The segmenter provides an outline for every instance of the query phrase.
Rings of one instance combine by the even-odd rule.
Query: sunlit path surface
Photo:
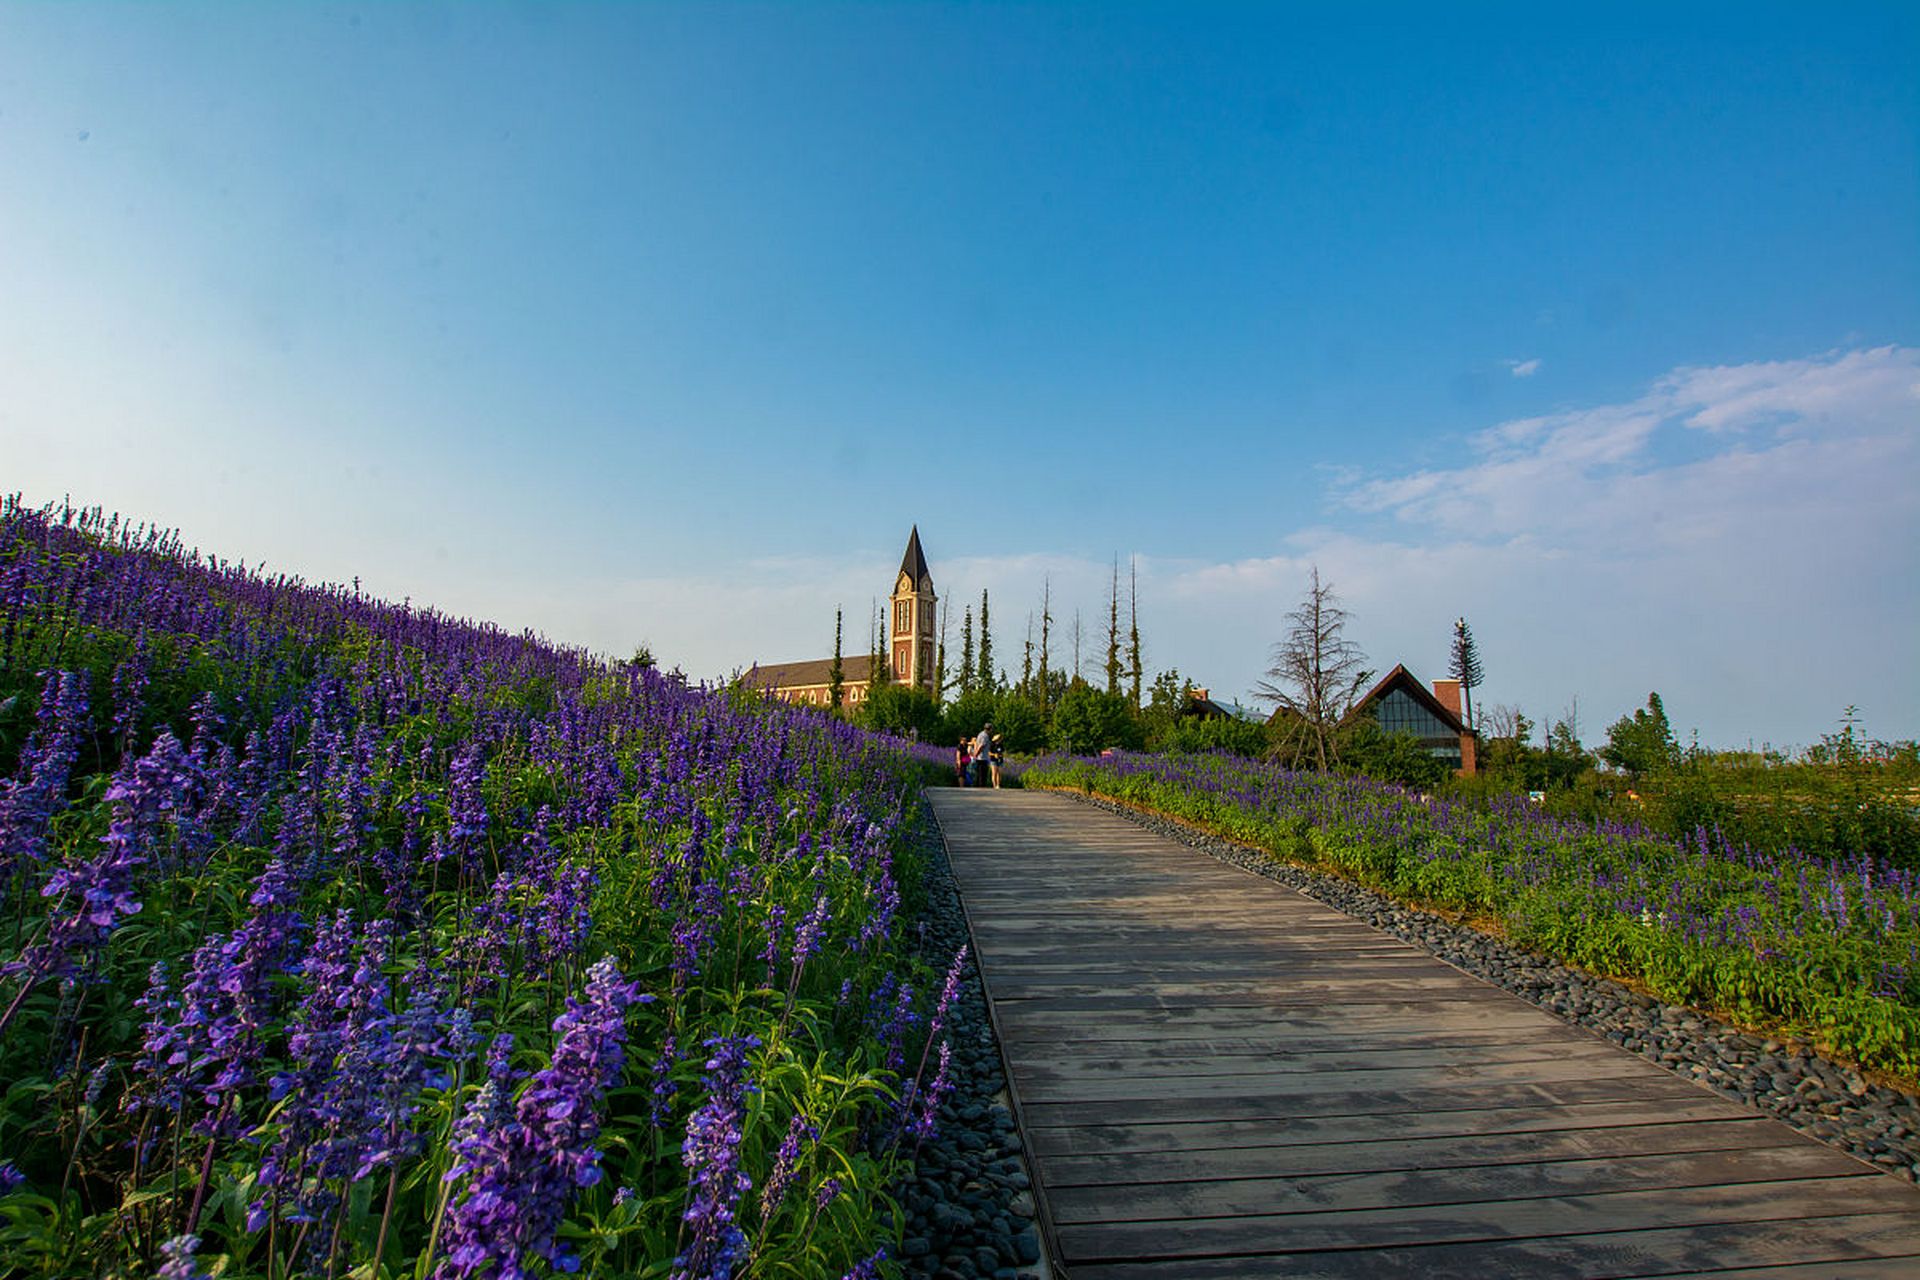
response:
[[[967,907],[1056,1261],[1072,1280],[1130,1277],[1582,1277],[1710,1275],[1714,1277],[1920,1277],[1920,1190],[1676,1076],[1331,908],[1085,805],[1042,792],[941,790],[931,793]]]

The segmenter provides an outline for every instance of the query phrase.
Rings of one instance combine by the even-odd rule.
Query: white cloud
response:
[[[1505,363],[1513,377],[1522,379],[1531,377],[1542,367],[1543,361],[1538,358],[1531,358],[1526,360],[1507,360]]]

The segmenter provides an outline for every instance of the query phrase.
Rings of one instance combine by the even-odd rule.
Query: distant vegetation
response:
[[[1826,859],[1864,856],[1920,871],[1920,751],[1913,740],[1890,743],[1864,740],[1848,708],[1833,735],[1799,753],[1712,750],[1678,743],[1659,694],[1614,720],[1597,748],[1582,743],[1578,711],[1571,709],[1545,729],[1512,706],[1495,705],[1479,711],[1478,774],[1460,779],[1412,734],[1384,732],[1371,716],[1354,708],[1375,674],[1345,632],[1349,620],[1330,583],[1314,574],[1274,653],[1261,693],[1284,713],[1274,721],[1203,715],[1191,684],[1176,669],[1163,672],[1142,689],[1138,621],[1122,629],[1118,572],[1109,606],[1102,685],[1053,666],[1050,605],[1043,601],[1037,645],[1030,630],[1019,679],[1010,681],[981,667],[971,609],[967,612],[958,679],[950,699],[898,685],[878,687],[852,718],[864,727],[950,747],[990,720],[1010,753],[1097,754],[1103,750],[1221,754],[1372,779],[1487,806],[1523,794],[1560,819],[1636,825],[1681,840],[1702,831],[1724,843]],[[1451,624],[1449,671],[1470,701],[1487,674],[1467,618]]]

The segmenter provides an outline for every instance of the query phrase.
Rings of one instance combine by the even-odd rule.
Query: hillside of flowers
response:
[[[1798,1030],[1863,1065],[1910,1078],[1920,1073],[1920,889],[1914,873],[1867,858],[1816,859],[1795,852],[1733,845],[1705,829],[1682,841],[1630,825],[1562,822],[1517,796],[1485,804],[1431,798],[1365,778],[1286,770],[1226,755],[1153,756],[1124,754],[1096,759],[1051,756],[1028,766],[1022,784],[1075,790],[1167,814],[1281,857],[1331,870],[1404,900],[1495,919],[1521,944],[1600,973],[1640,982],[1666,1000],[1724,1010],[1749,1023]]]
[[[169,536],[95,513],[9,505],[0,523],[0,1274],[506,1279],[575,1271],[637,1277],[877,1275],[895,1222],[886,1192],[929,1129],[947,1077],[942,1023],[954,986],[906,959],[919,870],[909,851],[917,766],[892,746],[836,722],[492,628],[198,556]]]

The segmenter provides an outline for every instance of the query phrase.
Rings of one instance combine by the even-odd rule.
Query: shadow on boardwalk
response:
[[[939,791],[931,794],[967,908],[1056,1262],[1070,1280],[1116,1277],[1626,1277],[1631,1276],[1920,1277],[1920,1190],[1682,1079],[1337,911],[1087,806],[1035,791]]]

